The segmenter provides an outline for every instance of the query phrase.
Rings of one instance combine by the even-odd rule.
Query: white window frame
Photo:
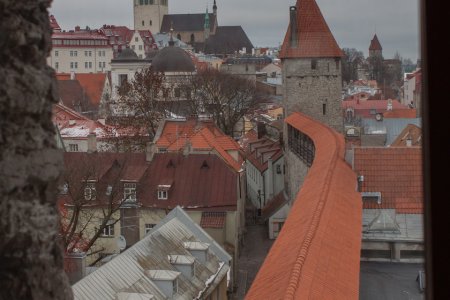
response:
[[[114,225],[115,220],[109,220],[107,223],[107,224],[103,229],[100,236],[103,237],[113,237],[115,236],[115,232],[114,228],[115,224]],[[100,222],[100,224],[103,223],[103,219],[101,219]]]
[[[152,224],[148,223],[150,224],[145,224],[145,235],[147,235],[156,225],[157,224]]]
[[[84,196],[85,200],[89,201],[93,201],[96,200],[96,188],[95,181],[87,181],[86,184],[84,191]]]
[[[79,149],[78,144],[69,144],[69,152],[79,152]]]
[[[124,201],[127,202],[136,202],[136,188],[137,184],[135,183],[126,182],[125,184],[124,182]]]
[[[167,200],[168,198],[168,191],[166,190],[160,190],[162,189],[158,190],[158,200]]]

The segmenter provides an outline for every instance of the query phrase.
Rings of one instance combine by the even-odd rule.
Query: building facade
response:
[[[98,31],[89,29],[81,30],[78,25],[75,29],[67,32],[54,32],[52,35],[52,49],[47,60],[48,64],[58,73],[89,73],[106,72],[110,70],[110,62],[113,57],[113,52],[108,40],[105,36]]]
[[[134,30],[149,30],[153,33],[159,33],[164,16],[168,14],[168,0],[133,0],[134,14]]]

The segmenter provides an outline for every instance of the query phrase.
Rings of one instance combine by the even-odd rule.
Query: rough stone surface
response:
[[[314,59],[316,62],[316,69],[312,69],[312,59],[305,59],[285,59],[283,62],[283,88],[285,115],[289,116],[292,112],[297,111],[302,112],[342,133],[343,131],[343,120],[341,104],[341,98],[342,80],[340,59],[334,58],[322,58]],[[326,104],[326,111],[324,115],[323,111],[323,105]]]
[[[56,83],[52,71],[46,64],[46,59],[51,47],[49,18],[47,9],[52,1],[36,0],[0,0],[0,196],[0,299],[72,299],[72,293],[63,269],[63,253],[58,238],[59,221],[56,206],[56,182],[62,163],[62,155],[56,149],[56,142],[54,129],[51,119],[51,105],[56,102]]]

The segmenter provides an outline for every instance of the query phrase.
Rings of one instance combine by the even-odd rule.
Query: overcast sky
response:
[[[383,56],[390,59],[397,50],[405,58],[410,58],[415,62],[419,55],[419,13],[417,0],[316,0],[328,24],[340,47],[356,48],[363,51],[367,57],[371,39],[376,31],[383,48]],[[289,6],[295,4],[295,0],[217,0],[219,25],[242,25],[250,39],[255,46],[278,46],[283,40],[287,27],[288,22]],[[77,25],[84,27],[98,28],[104,24],[113,25],[123,25],[133,28],[133,0],[54,0],[50,12],[54,14],[63,30],[73,29]],[[169,13],[196,13],[205,12],[207,2],[211,12],[213,0],[169,0]]]

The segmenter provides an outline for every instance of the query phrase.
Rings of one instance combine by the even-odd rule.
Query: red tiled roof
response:
[[[104,90],[105,82],[107,75],[106,73],[76,73],[75,76],[75,81],[78,81],[82,88],[89,98],[90,101],[93,106],[98,107]],[[60,73],[55,75],[58,81],[66,81],[71,80],[71,75],[69,74]]]
[[[371,41],[369,48],[369,50],[382,50],[382,46],[381,45],[376,34],[375,34],[372,40]]]
[[[414,213],[422,213],[423,192],[422,173],[422,156],[420,147],[391,147],[387,148],[354,148],[354,170],[360,175],[364,176],[364,180],[362,184],[362,192],[381,192],[381,206],[374,202],[364,202],[364,208],[369,209],[382,208],[399,209],[403,210],[412,206]]]
[[[250,143],[249,142],[249,146],[246,152],[246,159],[252,163],[260,172],[264,172],[268,167],[268,161],[270,157],[274,162],[283,156],[283,152],[281,148],[279,143],[271,140],[267,138],[263,138]]]
[[[61,28],[57,22],[56,17],[55,19],[54,15],[50,15],[50,24],[53,31],[56,32],[61,31]]]
[[[216,151],[218,155],[228,163],[231,167],[237,171],[241,170],[242,157],[237,161],[227,151],[234,150],[239,150],[239,144],[230,137],[221,132],[212,121],[199,121],[190,119],[186,121],[166,121],[159,137],[156,141],[156,147],[166,148],[170,152],[177,152],[184,148],[188,140],[191,144],[193,150],[198,150],[203,151],[207,150]]]
[[[106,73],[94,73],[82,74],[76,73],[76,80],[78,80],[91,100],[91,103],[97,107],[100,103],[105,84],[106,77]]]
[[[202,212],[201,220],[199,225],[203,228],[224,228],[226,219],[226,212]]]
[[[297,29],[298,45],[293,49],[290,44],[291,24],[289,26],[280,53],[280,58],[299,58],[322,57],[342,57],[343,54],[332,34],[315,0],[298,0],[296,5],[297,11]]]
[[[59,121],[63,122],[71,120],[89,120],[89,119],[75,111],[69,108],[62,104],[58,103],[59,104],[54,104],[52,109],[53,113],[52,119],[55,124]]]
[[[359,283],[362,213],[361,196],[355,191],[356,175],[344,161],[344,141],[342,136],[328,127],[300,113],[293,113],[286,119],[287,123],[310,137],[313,141],[316,149],[314,161],[298,194],[283,228],[260,269],[246,297],[247,300],[260,299],[359,299]]]
[[[413,108],[408,108],[410,109],[403,109],[388,111],[384,112],[383,115],[384,118],[416,118],[417,116],[417,110]]]
[[[179,205],[187,209],[204,208],[210,208],[216,211],[236,210],[237,202],[237,179],[238,174],[229,168],[220,158],[215,155],[201,154],[192,154],[185,156],[181,154],[171,153],[156,153],[144,177],[140,182],[141,190],[138,197],[144,206],[164,208],[173,208]],[[158,186],[169,180],[174,182],[169,190],[167,200],[158,200],[157,196]]]
[[[102,152],[96,153],[74,152],[64,153],[65,169],[77,183],[87,179],[98,179],[97,194],[97,202],[92,204],[100,204],[107,199],[104,192],[108,184],[112,184],[119,189],[117,197],[123,196],[123,181],[137,182],[137,197],[138,203],[145,207],[151,207],[165,209],[171,209],[179,205],[187,209],[217,212],[232,211],[237,210],[237,181],[238,175],[229,168],[221,159],[214,155],[200,154],[191,154],[187,156],[173,153],[157,153],[151,162],[147,162],[145,153],[112,153]],[[159,186],[168,184],[168,200],[159,200],[157,194]],[[61,196],[66,202],[70,202],[70,196]]]
[[[348,108],[353,108],[356,116],[368,118],[375,118],[375,114],[371,112],[374,110],[378,113],[382,113],[383,117],[390,118],[416,118],[416,110],[412,109],[407,106],[402,104],[397,100],[392,100],[392,111],[387,111],[388,101],[390,100],[368,100],[364,101],[356,100],[348,100],[346,101],[342,101],[341,105],[344,110]]]

